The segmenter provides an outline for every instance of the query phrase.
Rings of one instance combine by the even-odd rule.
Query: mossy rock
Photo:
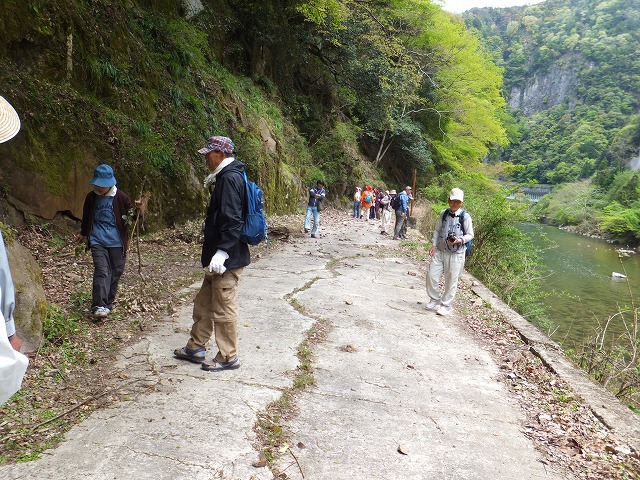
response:
[[[16,240],[7,244],[7,253],[14,283],[16,302],[14,316],[17,332],[23,342],[22,352],[31,352],[37,350],[43,344],[43,324],[47,310],[47,303],[42,283],[42,272],[37,262],[30,252]]]

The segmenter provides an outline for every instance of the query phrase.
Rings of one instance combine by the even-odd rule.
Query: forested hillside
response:
[[[307,1],[123,0],[1,0],[0,5],[0,93],[14,105],[22,117],[23,129],[15,139],[0,146],[0,156],[5,218],[53,218],[62,214],[77,217],[93,168],[100,163],[112,163],[121,187],[132,195],[151,192],[148,224],[169,225],[202,212],[204,163],[194,152],[210,134],[225,134],[235,139],[238,155],[266,191],[268,213],[296,210],[301,189],[316,178],[324,178],[334,198],[365,182],[404,186],[416,168],[424,182],[445,171],[461,173],[477,165],[493,146],[506,144],[500,73],[461,22],[426,0],[311,0]]]
[[[539,213],[557,224],[582,224],[585,229],[598,228],[620,240],[637,242],[640,238],[640,194],[637,170],[640,166],[640,121],[638,117],[640,97],[640,2],[626,0],[549,0],[533,6],[504,9],[475,9],[465,14],[465,24],[479,32],[498,65],[504,68],[504,90],[516,119],[509,128],[511,144],[499,152],[507,179],[523,182],[558,184],[555,196],[542,202]],[[491,159],[497,161],[498,152]]]

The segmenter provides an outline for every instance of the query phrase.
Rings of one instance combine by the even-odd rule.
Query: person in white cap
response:
[[[391,200],[390,192],[389,190],[385,190],[382,197],[380,201],[381,211],[381,235],[388,235],[390,227],[391,219],[391,208],[390,204]],[[394,194],[395,196],[395,190],[392,190]]]
[[[356,187],[355,190],[353,200],[354,201],[353,208],[353,218],[359,219],[361,215],[360,214],[360,202],[362,193],[362,189],[360,187]]]
[[[15,290],[2,233],[0,231],[0,405],[9,399],[14,393],[20,389],[23,377],[28,365],[28,359],[19,352],[22,342],[17,334],[14,320],[15,298]],[[12,138],[19,132],[21,124],[18,114],[8,101],[0,96],[0,143],[4,143]]]
[[[474,238],[473,226],[471,216],[461,208],[464,200],[464,192],[458,188],[452,188],[448,200],[449,208],[441,211],[436,224],[429,253],[431,260],[427,271],[426,289],[431,301],[426,305],[426,310],[435,310],[438,315],[448,315],[451,310],[451,305],[456,295],[458,280],[465,263],[466,244]],[[440,294],[439,283],[441,275],[444,275],[444,292]]]

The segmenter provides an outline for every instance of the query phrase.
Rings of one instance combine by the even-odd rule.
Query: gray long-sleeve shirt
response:
[[[466,250],[465,244],[474,238],[474,234],[471,216],[465,211],[463,221],[463,225],[460,224],[460,215],[463,209],[458,209],[453,215],[448,208],[441,211],[436,224],[432,240],[433,245],[439,250],[444,252],[461,253]],[[449,231],[462,240],[462,245],[447,245],[446,241]],[[443,223],[443,216],[446,210],[448,213]],[[461,233],[464,229],[464,235]]]
[[[14,286],[9,265],[2,233],[0,231],[0,308],[5,319],[7,334],[10,337],[16,333],[14,318],[15,296]]]

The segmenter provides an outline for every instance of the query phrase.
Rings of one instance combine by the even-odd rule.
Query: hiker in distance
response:
[[[190,337],[185,347],[174,350],[174,357],[201,364],[201,368],[208,371],[232,370],[241,367],[237,351],[237,287],[243,268],[250,264],[250,254],[248,245],[240,240],[242,232],[246,207],[244,165],[233,157],[234,145],[230,137],[214,136],[209,138],[205,145],[197,152],[205,157],[207,166],[211,173],[205,180],[205,187],[214,186],[204,224],[204,243],[202,248],[201,261],[205,274],[201,287],[194,300],[193,321]],[[212,359],[206,361],[206,346],[214,333],[218,351]]]
[[[392,203],[392,207],[395,211],[396,217],[393,240],[401,240],[406,238],[406,222],[408,221],[409,213],[409,198],[408,196],[411,190],[411,186],[408,186],[396,196],[394,203]]]
[[[317,180],[316,185],[309,190],[309,197],[307,209],[307,213],[305,218],[304,229],[305,233],[308,233],[311,229],[311,237],[316,239],[316,236],[320,221],[320,213],[321,205],[325,198],[326,194],[324,186],[325,186],[324,181],[320,180]],[[313,228],[311,228],[311,219],[313,216]]]
[[[427,271],[426,289],[431,301],[426,306],[426,310],[435,310],[438,315],[448,315],[451,310],[451,306],[456,294],[459,277],[464,267],[467,247],[466,243],[473,239],[474,235],[471,216],[461,208],[464,200],[464,192],[458,188],[452,188],[448,200],[449,208],[441,211],[436,223],[429,254],[432,258]],[[444,275],[444,290],[441,295],[439,288],[440,275]]]
[[[129,238],[128,226],[123,217],[127,217],[131,214],[137,215],[137,208],[127,195],[116,186],[117,182],[112,167],[103,163],[95,169],[93,178],[90,183],[93,188],[85,197],[80,231],[76,237],[76,241],[85,241],[91,252],[94,266],[92,292],[92,301],[91,310],[94,317],[99,320],[107,317],[113,309],[115,299],[120,278],[124,271]],[[140,205],[140,201],[136,201],[136,205]]]

